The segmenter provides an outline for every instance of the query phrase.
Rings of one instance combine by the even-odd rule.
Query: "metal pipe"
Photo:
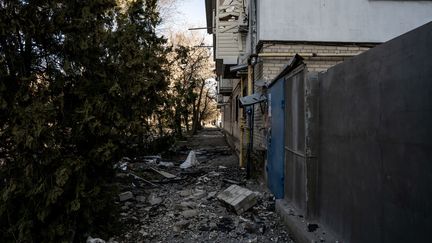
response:
[[[257,0],[251,0],[251,24],[250,28],[251,34],[251,54],[248,60],[248,85],[247,90],[248,96],[253,94],[254,90],[253,76],[254,66],[256,63],[256,59],[253,63],[252,60],[253,58],[257,58],[255,42],[256,40],[257,16],[256,8],[257,4]],[[248,180],[251,176],[251,155],[253,148],[253,132],[252,134],[253,126],[253,111],[254,105],[248,106],[247,110],[248,120],[248,126],[246,140],[248,141],[247,152],[247,162],[246,166],[247,176]]]
[[[194,28],[188,28],[188,30],[191,30],[189,31],[194,30],[202,30],[209,29],[213,29],[213,27],[198,27]]]
[[[247,109],[247,115],[248,123],[246,137],[246,141],[248,142],[247,151],[247,161],[246,166],[247,178],[250,178],[251,162],[251,156],[252,150],[250,144],[251,146],[251,141],[253,138],[251,133],[252,129],[252,125],[251,120],[252,122],[252,114],[250,105]],[[253,94],[253,68],[252,64],[249,59],[248,72],[248,79],[247,94],[248,96]]]
[[[248,87],[247,92],[248,90],[247,94],[248,96],[253,94],[253,68],[252,64],[249,64],[248,67]]]
[[[243,139],[244,133],[244,122],[245,124],[243,117],[243,109],[244,108],[240,107],[240,115],[241,113],[240,120],[239,128],[240,130],[240,155],[239,162],[240,168],[244,168],[244,147],[243,143],[244,143]],[[244,82],[244,78],[243,76],[240,80],[240,96],[238,97],[243,97]]]
[[[251,159],[251,155],[253,147],[252,143],[253,139],[252,133],[253,125],[252,120],[253,122],[253,104],[252,106],[248,106],[247,110],[248,116],[248,139],[247,154],[246,177],[248,180],[251,176],[251,163],[252,163]]]
[[[351,53],[352,54],[344,53],[300,53],[288,52],[284,52],[282,53],[259,53],[258,56],[261,57],[292,57],[296,55],[297,54],[303,57],[350,57],[358,55],[362,53],[363,52]]]
[[[214,46],[204,45],[199,45],[195,46],[192,47],[196,48],[214,48]]]

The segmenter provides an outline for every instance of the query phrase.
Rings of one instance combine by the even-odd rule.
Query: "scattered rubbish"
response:
[[[307,228],[308,228],[308,232],[312,232],[316,231],[319,227],[318,224],[312,224],[308,223]]]
[[[250,239],[246,242],[250,243],[254,243],[258,242],[258,238],[256,237],[252,239]]]
[[[265,230],[266,230],[266,226],[264,220],[261,218],[255,215],[253,215],[254,220],[255,224],[255,227],[259,233],[264,234]]]
[[[86,241],[86,243],[106,243],[105,241],[99,238],[93,238],[90,236],[89,235]]]
[[[127,192],[120,193],[119,196],[119,200],[121,201],[125,201],[133,198],[133,193],[129,191],[125,191]]]
[[[195,208],[197,205],[196,203],[190,202],[181,202],[180,204],[180,208],[184,210],[191,209]]]
[[[217,224],[214,222],[210,222],[209,225],[210,229],[213,230],[217,229]]]
[[[157,170],[153,168],[149,168],[152,170],[157,173],[158,173],[166,178],[171,179],[176,178],[176,176],[167,172],[161,171],[162,170]]]
[[[223,179],[224,182],[231,184],[239,185],[241,183],[239,181],[228,179]]]
[[[191,196],[195,199],[200,199],[207,196],[207,192],[203,190],[198,190],[197,188],[196,192]]]
[[[123,161],[129,161],[130,163],[131,159],[128,157],[124,157],[120,160]]]
[[[173,228],[174,232],[180,232],[185,229],[190,225],[190,221],[184,220],[180,221],[175,223]]]
[[[208,183],[211,179],[206,176],[202,176],[198,178],[198,181],[202,183]]]
[[[207,200],[211,199],[215,197],[217,193],[216,191],[212,192],[209,192],[207,198]]]
[[[234,223],[232,219],[228,217],[221,217],[218,224],[217,222],[217,225],[218,229],[223,232],[228,232],[234,229],[235,227]]]
[[[128,167],[129,162],[128,164],[128,162],[123,162],[121,161],[119,162],[114,165],[114,169],[118,169],[122,171],[126,171]]]
[[[250,222],[246,222],[244,225],[244,227],[245,231],[251,234],[256,234],[259,230],[258,228],[254,223]]]
[[[155,194],[151,194],[148,199],[149,204],[153,206],[156,205],[161,204],[163,200],[161,199],[163,198],[157,197]]]
[[[184,175],[188,176],[189,177],[198,177],[206,173],[206,172],[200,169],[196,170],[190,171],[182,171],[181,174]]]
[[[146,197],[144,196],[136,196],[135,200],[138,202],[146,202]]]
[[[161,167],[165,167],[169,168],[170,167],[174,167],[174,163],[172,162],[166,162],[160,161],[158,165]]]
[[[206,225],[201,225],[201,227],[200,225],[198,229],[201,231],[210,231],[211,230],[210,226]]]
[[[159,162],[161,160],[161,156],[143,156],[142,159],[146,162],[151,164],[155,164]]]
[[[192,194],[192,190],[190,189],[185,189],[187,190],[182,190],[178,192],[180,195],[180,196],[185,197],[187,197],[191,195]]]
[[[134,179],[140,180],[145,182],[155,187],[157,187],[159,186],[145,179],[138,176],[133,173],[129,173],[129,175],[133,176]]]
[[[181,213],[182,216],[186,218],[190,218],[195,217],[198,215],[198,211],[197,210],[189,209],[191,210],[186,210],[182,212]]]
[[[245,218],[241,216],[239,216],[239,219],[245,222],[252,222],[250,220]]]
[[[144,237],[145,237],[149,235],[144,229],[142,229],[138,232]]]
[[[209,174],[208,172],[208,176],[211,177],[219,177],[221,174],[217,172],[213,171],[212,170]]]
[[[257,197],[255,193],[245,188],[241,187],[237,185],[232,185],[218,195],[217,198],[222,201],[228,205],[233,209],[234,209],[237,214],[241,214],[246,211],[257,203]]]
[[[122,228],[119,234],[112,239],[121,242],[255,242],[290,242],[289,235],[278,221],[277,215],[274,211],[275,200],[270,193],[266,192],[259,194],[250,195],[249,201],[240,201],[236,204],[231,205],[222,200],[220,194],[231,185],[246,185],[245,177],[246,173],[238,168],[238,161],[236,157],[228,146],[210,145],[207,138],[197,142],[185,142],[186,146],[181,147],[181,151],[176,148],[168,153],[164,153],[165,158],[158,156],[143,156],[123,158],[116,164],[116,175],[115,180],[119,184],[120,192],[128,192],[120,203],[116,202],[121,210],[119,215]],[[222,133],[218,139],[221,144],[225,144]],[[183,163],[189,167],[187,169],[177,166]],[[248,195],[249,190],[244,189],[243,194]],[[231,203],[241,198],[237,196]]]
[[[185,169],[199,164],[198,159],[197,161],[196,155],[194,150],[191,150],[186,160],[180,166],[180,168]]]

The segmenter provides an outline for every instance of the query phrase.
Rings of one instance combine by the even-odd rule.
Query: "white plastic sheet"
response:
[[[199,164],[199,162],[196,157],[196,154],[194,150],[191,150],[189,154],[188,155],[187,159],[180,165],[180,168],[185,169],[191,167],[192,167]]]

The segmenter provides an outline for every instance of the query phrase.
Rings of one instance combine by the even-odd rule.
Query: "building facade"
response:
[[[241,167],[250,163],[254,171],[261,172],[265,176],[265,162],[267,157],[269,124],[268,120],[269,106],[266,101],[253,105],[251,110],[240,105],[239,98],[256,93],[267,96],[267,86],[281,71],[296,53],[304,59],[308,71],[319,72],[324,71],[333,66],[432,20],[432,1],[322,0],[299,1],[293,0],[270,0],[266,1],[250,0],[206,0],[206,8],[208,33],[213,35],[214,53],[218,86],[218,104],[222,113],[222,126],[230,141],[240,156]]]
[[[348,174],[338,174],[343,165],[355,167],[356,163],[370,163],[366,161],[352,161],[338,160],[337,154],[331,161],[324,152],[333,151],[330,144],[323,142],[326,134],[338,131],[322,131],[324,122],[319,119],[330,116],[341,117],[331,107],[321,103],[322,85],[318,77],[324,77],[328,70],[342,62],[349,66],[359,54],[432,21],[432,1],[320,0],[301,1],[289,0],[206,0],[208,33],[213,34],[216,69],[219,97],[218,104],[222,114],[222,126],[229,141],[239,154],[240,166],[248,168],[249,173],[260,177],[280,201],[278,211],[290,219],[291,211],[303,216],[309,222],[318,222],[321,228],[333,233],[336,239],[352,242],[364,242],[365,238],[356,231],[344,229],[342,225],[349,225],[347,215],[340,212],[328,202],[339,199],[332,188],[340,189],[341,196],[356,190],[364,191],[361,187],[350,188],[351,184],[361,186],[356,180],[347,186],[343,182]],[[340,73],[341,80],[350,79],[361,80],[361,72],[354,71],[363,67],[353,65],[350,73]],[[362,90],[364,85],[351,82],[352,87],[339,87],[335,90],[349,92],[358,89]],[[345,102],[333,106],[354,107],[360,102],[350,101],[345,95]],[[369,239],[388,238],[388,234],[371,231]],[[371,229],[362,219],[359,212],[359,220],[351,222],[352,227],[365,223],[364,227]],[[377,170],[367,178],[383,177],[385,173]],[[343,207],[354,207],[348,196]],[[339,125],[330,124],[334,127],[345,127],[343,115]],[[367,191],[359,200],[370,201]],[[244,101],[251,97],[259,97],[256,102]],[[329,186],[328,182],[337,180],[342,183]],[[386,219],[377,217],[376,220],[385,224]],[[293,217],[291,229],[298,225]],[[373,186],[365,181],[364,185],[372,190]],[[365,84],[372,84],[375,80],[364,80]],[[380,204],[384,211],[388,209],[384,202]],[[357,168],[360,174],[368,169]],[[393,48],[393,53],[405,53]],[[366,210],[358,205],[354,210]],[[336,168],[330,167],[336,163],[341,165]],[[344,134],[350,138],[357,134]],[[326,98],[338,100],[338,96]],[[389,189],[388,193],[398,193]],[[309,233],[303,231],[302,237]],[[404,49],[408,45],[399,45]],[[376,69],[387,66],[383,64]],[[372,74],[366,72],[365,77]],[[408,226],[414,228],[415,223]],[[387,59],[376,55],[380,59]],[[398,208],[399,213],[404,211]]]

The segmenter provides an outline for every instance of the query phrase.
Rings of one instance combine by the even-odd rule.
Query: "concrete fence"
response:
[[[318,80],[318,98],[314,101],[306,100],[303,86],[308,85],[307,77],[302,84],[297,77],[285,78],[286,105],[285,111],[285,146],[290,151],[285,151],[285,201],[290,203],[310,220],[327,229],[334,234],[335,238],[344,242],[430,242],[429,230],[432,226],[432,32],[432,22],[421,27],[340,64],[319,75]],[[296,149],[301,147],[301,152],[307,153],[307,146],[316,150],[317,159],[304,159]],[[309,125],[318,134],[309,137],[305,134]],[[312,107],[310,115],[304,105],[315,101],[316,109]],[[311,115],[317,119],[307,120]],[[299,92],[293,95],[293,88]],[[302,139],[294,139],[296,135]],[[297,75],[306,75],[301,72]]]

